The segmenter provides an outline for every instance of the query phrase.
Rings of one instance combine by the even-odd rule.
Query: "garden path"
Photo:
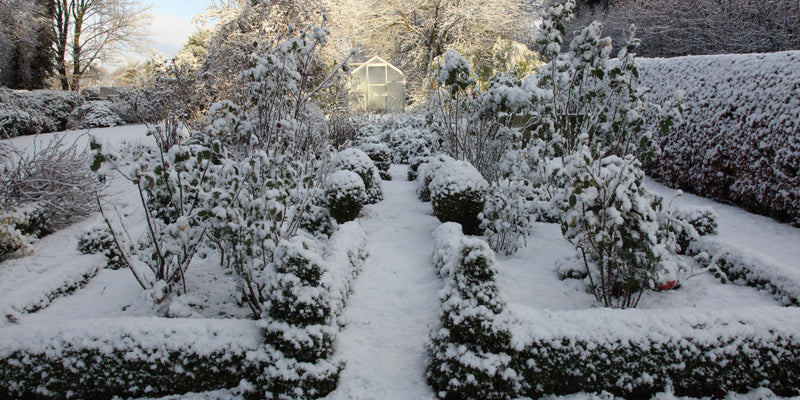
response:
[[[345,327],[338,337],[338,353],[344,357],[346,366],[340,377],[338,389],[329,395],[327,399],[418,399],[435,398],[425,379],[426,357],[425,347],[430,329],[438,324],[438,291],[442,285],[432,265],[432,231],[440,224],[432,214],[430,205],[419,201],[415,194],[415,183],[406,181],[406,166],[392,165],[392,181],[383,181],[384,201],[366,208],[360,221],[369,237],[369,255],[362,272],[354,283],[353,292],[344,311]]]

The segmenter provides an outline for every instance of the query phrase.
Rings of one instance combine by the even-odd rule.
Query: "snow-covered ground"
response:
[[[785,223],[780,223],[768,217],[751,213],[737,207],[712,201],[692,194],[685,193],[673,200],[675,205],[699,206],[711,206],[719,217],[719,228],[718,240],[757,257],[768,263],[794,269],[800,271],[800,229]],[[647,179],[646,183],[648,190],[662,196],[668,201],[676,196],[678,191],[667,187],[651,179]]]
[[[430,330],[438,323],[439,298],[437,294],[442,285],[432,265],[432,248],[431,233],[439,224],[428,204],[419,202],[414,193],[415,184],[405,180],[406,166],[393,165],[390,170],[394,180],[383,182],[384,201],[366,208],[360,221],[369,236],[369,256],[360,275],[356,281],[343,316],[347,325],[339,335],[338,351],[345,359],[347,365],[341,375],[338,389],[329,395],[328,399],[415,399],[436,398],[425,380],[426,355],[424,347]]]
[[[0,267],[0,311],[10,304],[22,305],[18,291],[22,289],[30,292],[25,295],[33,301],[38,300],[48,289],[50,281],[44,278],[48,275],[71,276],[79,275],[87,267],[77,264],[88,259],[76,249],[79,234],[94,226],[105,226],[99,214],[47,236],[35,242],[35,255],[4,261]],[[56,299],[41,311],[22,317],[19,323],[69,320],[89,318],[145,316],[157,315],[155,310],[142,295],[142,289],[127,269],[117,270],[102,270],[81,289],[70,295]],[[217,318],[248,318],[250,310],[236,305],[234,279],[219,266],[215,254],[205,258],[196,258],[190,267],[191,279],[187,280],[188,294],[183,297],[184,302],[191,305],[196,317]],[[4,141],[16,148],[31,153],[35,147],[42,147],[56,136],[63,137],[63,145],[74,145],[88,150],[90,135],[95,137],[104,147],[117,148],[124,143],[151,142],[152,138],[146,136],[146,125],[129,125],[119,127],[69,131],[31,136],[24,136]],[[123,179],[112,179],[106,191],[105,208],[114,217],[117,210],[128,219],[127,225],[134,230],[145,221],[135,187]],[[7,322],[0,318],[0,327]]]

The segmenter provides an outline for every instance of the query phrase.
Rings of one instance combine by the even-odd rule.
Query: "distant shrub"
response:
[[[24,91],[13,91],[0,87],[0,136],[11,137],[59,131],[66,129],[69,117],[73,110],[82,103],[83,99],[79,94],[67,91],[52,91],[46,90]]]
[[[103,189],[104,185],[100,183],[89,168],[89,156],[74,144],[65,143],[63,135],[55,137],[44,145],[34,147],[33,152],[27,153],[12,148],[0,156],[0,206],[14,206],[19,207],[35,204],[38,211],[32,211],[30,233],[39,236],[61,229],[74,222],[87,217],[97,210],[95,195]]]
[[[0,261],[30,254],[33,252],[31,237],[22,232],[18,227],[26,225],[28,221],[28,216],[22,211],[15,208],[5,210],[0,210]]]
[[[76,129],[84,129],[119,126],[125,123],[117,113],[112,102],[108,101],[89,101],[78,107],[71,113],[69,121],[69,128]]]
[[[417,179],[420,165],[427,161],[427,157],[412,157],[409,161],[407,176],[407,181],[413,181]]]
[[[388,145],[391,150],[394,163],[403,164],[410,163],[412,158],[417,157],[426,157],[432,155],[437,147],[438,141],[436,136],[427,126],[426,119],[420,116],[406,115],[397,115],[385,120],[381,129],[381,140]]]
[[[364,204],[366,203],[367,197],[362,179],[356,173],[346,170],[340,170],[330,175],[326,181],[325,188],[325,194],[330,215],[339,223],[347,222],[357,218]]]
[[[374,163],[379,172],[380,175],[383,180],[391,180],[391,176],[388,172],[392,161],[392,156],[391,151],[388,146],[382,143],[367,142],[362,144],[358,147],[365,152]]]
[[[450,161],[442,165],[434,174],[430,184],[430,196],[434,214],[441,222],[456,222],[461,224],[465,234],[481,234],[480,221],[477,216],[484,210],[485,196],[489,186],[487,182],[476,169],[470,163],[463,161]]]

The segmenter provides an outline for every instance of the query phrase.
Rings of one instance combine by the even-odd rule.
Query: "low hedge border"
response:
[[[195,391],[204,391],[236,387],[243,379],[254,383],[259,367],[248,359],[248,352],[256,351],[262,343],[262,334],[255,321],[204,319],[171,319],[147,317],[86,320],[0,328],[0,398],[55,398],[107,399],[116,396],[158,396]]]
[[[328,382],[314,382],[316,374],[330,367],[340,368],[336,354],[317,363],[298,362],[289,358],[275,359],[276,351],[265,340],[265,325],[271,322],[228,319],[173,319],[146,317],[80,320],[63,323],[34,324],[0,328],[0,398],[41,399],[107,399],[115,396],[130,397],[158,397],[184,393],[210,391],[239,387],[248,390],[246,397],[263,398],[267,394],[288,398],[311,398],[323,396],[334,389]],[[322,257],[328,267],[322,279],[329,291],[330,307],[334,317],[329,320],[330,330],[336,333],[341,329],[340,316],[353,281],[362,267],[367,254],[367,236],[357,222],[341,224],[328,243]],[[326,393],[318,392],[317,383],[323,384]],[[288,377],[286,381],[273,379],[276,375]],[[295,393],[298,386],[307,390],[303,393]]]
[[[505,301],[499,292],[495,279],[497,263],[493,252],[485,242],[476,238],[463,236],[461,225],[455,223],[444,223],[434,231],[434,265],[443,281],[443,288],[440,292],[442,307],[440,313],[441,326],[432,331],[428,346],[429,362],[426,378],[440,399],[507,399],[512,397],[519,388],[518,375],[512,366],[513,359],[510,324]]]
[[[262,369],[257,381],[258,390],[267,398],[296,399],[314,399],[323,397],[336,389],[340,372],[345,364],[335,351],[335,340],[343,325],[340,317],[351,290],[351,285],[361,270],[367,255],[367,239],[365,231],[357,222],[352,221],[340,225],[338,230],[333,233],[321,254],[314,253],[319,249],[298,247],[304,240],[282,246],[288,249],[285,265],[275,270],[283,277],[272,290],[271,308],[267,311],[268,317],[258,322],[266,337],[262,351],[253,355],[252,361],[257,359]]]
[[[782,396],[800,396],[800,309],[777,307],[743,308],[724,310],[672,309],[668,310],[600,309],[551,312],[514,305],[512,316],[492,280],[497,267],[491,252],[484,251],[480,239],[462,236],[459,224],[444,224],[434,232],[434,264],[443,280],[441,326],[432,332],[429,347],[428,381],[440,399],[507,399],[519,397],[539,398],[545,395],[566,395],[581,392],[607,392],[630,399],[648,398],[667,389],[680,396],[719,396],[729,392],[748,392],[756,388],[767,388]]]
[[[628,398],[647,398],[670,387],[678,396],[716,396],[729,392],[745,392],[760,387],[767,387],[778,395],[800,395],[800,308],[760,307],[728,310],[677,309],[673,310],[616,310],[606,309],[551,312],[527,309],[524,316],[527,322],[515,335],[515,347],[518,351],[516,367],[523,377],[523,396],[537,397],[546,394],[564,394],[605,391]]]
[[[761,258],[755,257],[712,238],[703,237],[691,243],[688,250],[689,255],[696,256],[701,253],[706,253],[708,257],[702,257],[705,268],[717,256],[716,267],[727,276],[728,280],[735,284],[744,285],[767,291],[773,295],[773,297],[787,306],[800,306],[800,273],[793,269],[789,269],[764,262]]]
[[[47,307],[53,300],[70,293],[84,286],[106,266],[106,258],[101,255],[81,255],[73,258],[66,263],[48,272],[29,283],[7,293],[0,300],[0,311],[4,317],[0,325],[7,323],[14,323],[23,314],[35,312]]]

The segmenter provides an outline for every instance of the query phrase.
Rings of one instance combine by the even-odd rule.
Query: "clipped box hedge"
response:
[[[765,387],[780,395],[793,396],[800,394],[800,308],[761,307],[725,310],[676,309],[670,310],[620,310],[602,309],[552,312],[527,309],[524,316],[526,322],[516,336],[517,370],[523,377],[523,396],[538,397],[544,394],[562,394],[605,391],[628,398],[648,398],[670,386],[676,395],[701,396],[716,396],[730,392],[748,392],[754,388]]]
[[[324,379],[330,370],[337,376],[341,363],[336,355],[313,362],[305,362],[286,357],[266,340],[269,325],[281,324],[274,320],[257,321],[229,319],[172,319],[152,317],[127,317],[25,325],[0,328],[0,399],[66,399],[108,399],[114,397],[157,397],[194,392],[212,391],[238,387],[248,389],[247,398],[262,398],[269,396],[304,399],[321,397],[336,388],[336,380]],[[343,324],[339,319],[352,286],[367,256],[367,237],[362,227],[356,222],[341,224],[331,237],[321,257],[327,267],[322,277],[331,317],[327,321],[327,332],[336,335]],[[290,330],[299,338],[315,336],[315,330],[297,326]]]
[[[257,350],[263,341],[262,334],[255,321],[203,319],[171,319],[145,317],[86,320],[0,328],[0,398],[107,399],[116,396],[136,397],[155,396],[229,388],[237,386],[242,379],[254,382],[259,370],[258,366],[248,360],[248,353]]]
[[[732,283],[752,287],[769,292],[777,300],[788,306],[800,306],[800,273],[795,269],[768,263],[757,257],[712,238],[701,237],[698,241],[694,242],[689,246],[688,254],[693,255],[705,253],[709,256],[702,262],[706,268],[715,256],[717,260],[715,265]]]
[[[676,90],[684,91],[684,119],[667,134],[659,137],[663,153],[648,169],[648,173],[672,187],[677,187],[710,198],[732,202],[758,212],[800,224],[800,67],[800,51],[763,54],[693,56],[664,59],[640,59],[641,84],[652,89],[650,100],[660,104],[671,98]]]

